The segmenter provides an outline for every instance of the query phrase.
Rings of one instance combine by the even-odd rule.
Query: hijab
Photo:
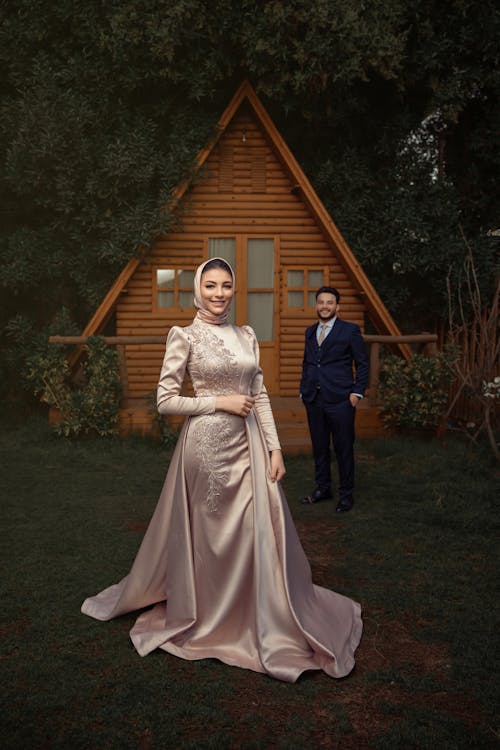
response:
[[[217,260],[224,262],[228,267],[232,277],[233,290],[235,286],[235,274],[229,263],[223,258],[218,257],[211,258],[203,263],[197,268],[194,281],[194,305],[198,312],[196,318],[200,319],[205,322],[217,325],[221,325],[227,322],[230,305],[226,308],[225,312],[219,315],[214,314],[204,307],[203,301],[201,295],[201,278],[206,265],[212,261]]]

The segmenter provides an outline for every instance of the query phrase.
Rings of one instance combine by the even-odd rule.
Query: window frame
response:
[[[279,306],[280,284],[280,276],[279,272],[281,252],[280,242],[281,238],[279,234],[272,232],[239,233],[235,232],[216,232],[208,234],[205,238],[204,256],[209,261],[209,239],[235,239],[236,276],[235,297],[234,308],[236,325],[243,325],[248,323],[247,304],[247,294],[255,292],[265,292],[273,294],[273,340],[258,341],[260,348],[271,348],[279,346],[280,335],[279,330],[280,310]],[[274,286],[263,288],[248,288],[247,265],[248,241],[253,239],[272,240],[274,248]]]
[[[190,271],[195,274],[196,270],[196,266],[182,266],[177,263],[170,264],[167,269],[166,264],[156,265],[152,267],[152,309],[153,313],[166,316],[186,312],[193,313],[194,308],[193,297],[193,283],[185,287],[179,285],[179,272]],[[174,279],[174,284],[172,290],[174,294],[174,302],[172,306],[168,307],[163,307],[158,304],[158,295],[161,290],[159,289],[157,272],[161,270],[171,270],[175,272]],[[179,292],[189,292],[191,295],[191,302],[189,306],[181,306],[179,303]]]
[[[315,310],[315,305],[311,306],[308,303],[308,297],[310,292],[317,292],[318,286],[308,287],[308,273],[312,271],[321,271],[323,274],[323,285],[329,285],[329,266],[317,265],[300,266],[296,265],[290,266],[283,266],[283,274],[284,278],[283,289],[283,310],[289,313],[309,313]],[[288,286],[288,275],[289,271],[298,271],[303,273],[304,283],[300,286]],[[291,306],[288,302],[288,292],[302,292],[303,297],[302,306]]]

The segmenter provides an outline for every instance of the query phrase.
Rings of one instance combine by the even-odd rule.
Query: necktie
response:
[[[324,323],[320,325],[322,326],[319,336],[318,341],[319,346],[321,346],[326,334],[327,325],[328,324]]]

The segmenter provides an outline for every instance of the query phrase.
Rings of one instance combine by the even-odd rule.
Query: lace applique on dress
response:
[[[193,427],[193,441],[196,455],[199,461],[200,469],[207,475],[207,495],[206,500],[209,512],[216,512],[218,508],[218,499],[229,478],[229,472],[220,455],[220,448],[224,448],[231,436],[230,417],[223,413],[215,413],[199,420]]]
[[[211,395],[224,395],[231,391],[231,385],[238,374],[237,359],[235,353],[226,347],[225,342],[216,334],[214,326],[194,322],[191,326],[184,329],[191,343],[191,347],[188,365],[188,370],[197,396]]]

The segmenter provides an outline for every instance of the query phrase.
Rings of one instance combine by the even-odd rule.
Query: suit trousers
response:
[[[339,479],[339,499],[348,501],[352,500],[354,485],[354,441],[355,437],[354,424],[356,410],[350,402],[349,398],[338,403],[326,403],[319,392],[312,402],[305,403],[314,457],[316,487],[326,494],[331,490],[331,462],[330,439],[332,439],[338,467]]]

